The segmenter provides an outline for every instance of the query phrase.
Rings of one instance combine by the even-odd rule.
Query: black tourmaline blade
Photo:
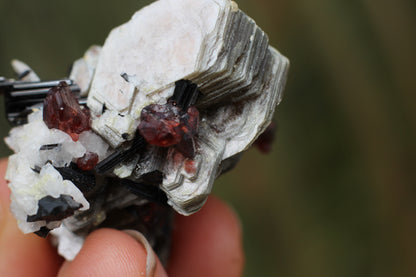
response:
[[[55,169],[62,175],[62,176],[64,180],[68,180],[75,184],[78,188],[79,189],[84,193],[88,192],[94,189],[96,185],[96,181],[95,176],[91,171],[83,171],[77,168],[76,165],[72,164],[68,167],[60,167]]]
[[[42,145],[39,150],[42,151],[57,149],[57,147],[59,151],[61,149],[59,148],[63,145],[57,143],[55,144],[50,144]]]
[[[132,144],[128,149],[122,150],[117,150],[112,154],[100,162],[96,165],[95,169],[98,174],[103,174],[109,171],[121,163],[130,159],[137,154],[143,154],[146,149],[147,144],[145,139],[143,138],[139,132],[136,132],[135,137]]]
[[[37,235],[43,238],[46,238],[49,233],[52,230],[44,226],[43,226],[38,230],[39,231],[33,232]]]
[[[82,205],[74,200],[70,195],[61,194],[57,199],[51,196],[47,196],[39,200],[38,205],[38,210],[36,214],[27,216],[27,222],[32,222],[45,220],[46,222],[61,220],[74,214],[75,211],[82,207]]]
[[[139,196],[152,202],[155,202],[161,205],[167,205],[167,197],[165,193],[158,187],[158,185],[151,184],[144,181],[142,182],[135,182],[131,180],[127,179],[122,179],[120,180],[121,184],[126,186],[130,192]]]
[[[49,81],[31,82],[7,80],[3,77],[0,77],[0,94],[5,94],[5,107],[6,113],[9,123],[13,126],[19,125],[27,123],[27,116],[32,112],[32,108],[42,104],[50,88],[57,86],[60,82],[64,82],[70,86],[71,91],[78,96],[80,89],[72,80],[66,79]]]
[[[191,106],[195,104],[199,96],[200,92],[196,84],[195,84],[188,80],[180,80],[175,83],[175,88],[173,96],[168,100],[176,103],[178,107],[179,107],[184,111],[185,111]]]

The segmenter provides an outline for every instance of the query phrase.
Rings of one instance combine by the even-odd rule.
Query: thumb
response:
[[[141,234],[135,231],[130,231],[125,232],[112,229],[99,229],[90,234],[87,238],[82,249],[72,262],[65,262],[60,271],[58,276],[62,277],[69,276],[130,276],[139,276],[158,277],[167,276],[161,264],[147,242]]]
[[[10,192],[4,177],[7,165],[7,160],[0,160],[0,271],[2,276],[56,276],[61,260],[56,254],[56,251],[50,246],[48,241],[33,234],[25,235],[19,230],[15,219],[9,210],[10,200]]]

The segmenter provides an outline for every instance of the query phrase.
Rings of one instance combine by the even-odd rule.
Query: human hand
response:
[[[199,213],[188,217],[180,216],[175,217],[171,255],[167,267],[164,269],[152,250],[146,251],[146,243],[137,239],[137,234],[129,235],[125,232],[112,229],[102,229],[95,231],[88,236],[81,251],[73,261],[69,262],[62,259],[48,241],[33,234],[24,235],[18,228],[14,216],[9,212],[10,192],[3,177],[8,163],[3,159],[0,163],[0,269],[2,276],[40,276],[44,277],[51,276],[121,276],[146,276],[146,265],[149,277],[172,276],[225,277],[234,277],[241,276],[244,260],[241,238],[241,227],[235,213],[224,203],[215,197],[211,197]]]

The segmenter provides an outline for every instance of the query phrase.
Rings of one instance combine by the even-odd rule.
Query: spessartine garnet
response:
[[[78,168],[85,171],[95,169],[93,168],[97,165],[99,158],[97,154],[93,152],[87,151],[82,157],[77,159],[77,164]]]
[[[176,145],[181,142],[183,138],[193,137],[197,131],[199,119],[199,113],[197,109],[191,106],[186,112],[181,110],[174,102],[169,102],[164,105],[156,104],[152,104],[142,109],[141,116],[141,121],[138,128],[141,134],[149,144],[165,147]]]
[[[276,124],[272,122],[266,129],[257,139],[254,143],[261,152],[266,154],[271,152],[273,143],[275,138],[276,128],[277,130]]]
[[[90,114],[88,109],[85,109],[80,106],[76,97],[71,91],[70,87],[65,82],[61,82],[59,85],[50,89],[47,96],[44,101],[43,115],[43,119],[49,129],[55,128],[63,131],[70,135],[74,141],[77,141],[80,133],[90,129]]]

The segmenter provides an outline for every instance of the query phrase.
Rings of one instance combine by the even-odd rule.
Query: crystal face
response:
[[[164,147],[172,146],[181,142],[184,137],[191,137],[195,135],[198,129],[199,113],[197,109],[191,106],[186,112],[184,112],[172,102],[168,102],[166,105],[152,104],[142,109],[141,116],[141,121],[138,127],[139,131],[149,144]]]
[[[79,169],[87,171],[90,170],[95,169],[93,168],[97,165],[98,161],[99,158],[97,154],[89,151],[87,151],[84,155],[83,157],[77,159],[77,165]]]
[[[65,82],[61,82],[58,86],[51,89],[44,101],[43,118],[44,121],[49,128],[55,128],[63,131],[69,134],[75,142],[77,141],[80,133],[90,129],[90,115],[88,109],[82,109],[76,98],[72,93],[70,88]]]
[[[61,195],[57,198],[51,197],[52,196],[47,196],[39,200],[37,213],[34,215],[28,215],[27,220],[28,222],[32,222],[44,220],[48,222],[49,221],[54,221],[61,220],[74,214],[75,211],[82,207],[81,203],[77,203],[70,195]]]

